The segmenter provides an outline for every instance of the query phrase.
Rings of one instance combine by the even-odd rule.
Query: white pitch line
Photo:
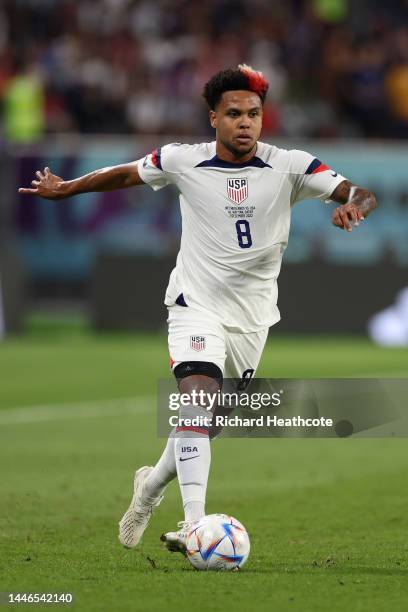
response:
[[[48,421],[68,420],[86,418],[93,418],[108,417],[118,415],[126,415],[146,413],[150,411],[154,414],[156,401],[154,396],[141,396],[130,398],[120,398],[109,400],[103,400],[99,401],[95,400],[78,402],[66,404],[54,404],[38,405],[27,407],[12,408],[0,411],[0,426],[27,424],[33,424]]]

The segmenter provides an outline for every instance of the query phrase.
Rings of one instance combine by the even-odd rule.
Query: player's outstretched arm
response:
[[[335,208],[332,214],[332,223],[336,226],[347,231],[351,232],[353,225],[358,226],[359,222],[364,219],[377,207],[377,203],[375,195],[366,189],[354,185],[349,181],[345,180],[338,185],[331,196],[331,200],[340,203],[342,206]]]
[[[31,188],[19,188],[19,193],[26,194],[37,195],[47,199],[57,200],[66,198],[83,193],[101,191],[108,191],[130,187],[144,183],[138,174],[137,162],[132,163],[103,168],[69,181],[66,181],[60,177],[52,173],[48,166],[42,171],[36,171],[36,180],[31,181]]]

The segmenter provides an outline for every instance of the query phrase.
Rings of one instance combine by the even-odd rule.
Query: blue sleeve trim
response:
[[[315,158],[310,164],[307,169],[305,173],[306,174],[312,174],[322,163],[319,159]]]
[[[162,171],[163,171],[161,160],[161,147],[158,148],[153,150],[152,155],[152,162],[156,167]]]

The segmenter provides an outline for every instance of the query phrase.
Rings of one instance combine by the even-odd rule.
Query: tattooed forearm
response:
[[[377,207],[377,202],[374,194],[366,189],[354,185],[349,181],[344,181],[338,185],[330,198],[334,201],[343,204],[354,204],[364,217],[367,217],[369,213]]]

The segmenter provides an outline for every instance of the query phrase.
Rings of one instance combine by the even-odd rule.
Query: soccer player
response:
[[[259,141],[262,125],[262,115],[268,84],[262,74],[245,65],[216,73],[204,87],[204,96],[209,106],[209,120],[215,131],[215,142],[190,145],[175,143],[158,148],[142,159],[128,164],[100,169],[76,179],[66,181],[46,169],[37,172],[31,188],[21,188],[19,192],[56,200],[87,192],[115,190],[148,183],[155,191],[173,183],[180,192],[182,231],[180,251],[166,292],[165,303],[168,307],[169,347],[172,367],[180,392],[190,394],[193,390],[215,393],[220,389],[223,377],[245,379],[255,374],[265,343],[269,328],[280,319],[277,303],[277,279],[288,238],[292,205],[299,201],[312,198],[340,203],[332,212],[332,224],[350,233],[376,206],[375,196],[367,190],[355,185],[307,152],[281,149]],[[192,405],[180,410],[181,425],[172,431],[162,454],[154,467],[142,467],[136,471],[132,502],[120,522],[119,539],[124,546],[132,548],[138,544],[154,509],[161,501],[167,484],[177,476],[183,501],[184,517],[177,531],[161,535],[169,550],[185,552],[185,539],[190,525],[205,514],[206,489],[210,465],[210,432],[208,426],[198,427],[183,424],[189,417],[208,417],[206,405]]]

